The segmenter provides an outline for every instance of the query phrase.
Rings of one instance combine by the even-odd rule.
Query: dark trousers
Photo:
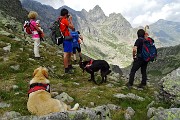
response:
[[[145,61],[140,58],[136,59],[135,59],[133,63],[133,66],[132,66],[129,78],[129,84],[132,85],[133,85],[135,74],[138,69],[141,68],[142,79],[141,83],[142,85],[146,85],[147,78],[147,74],[146,71],[148,62]]]

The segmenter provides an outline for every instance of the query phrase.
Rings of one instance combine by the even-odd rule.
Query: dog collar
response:
[[[34,83],[30,85],[30,89],[28,91],[28,97],[30,93],[40,90],[44,90],[50,93],[50,85],[48,84],[36,83]]]
[[[93,61],[92,58],[87,65],[86,64],[85,69],[90,67],[92,65]]]

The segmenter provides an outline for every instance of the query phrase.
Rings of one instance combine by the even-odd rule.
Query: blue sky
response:
[[[55,8],[56,9],[62,6],[62,5],[66,5],[70,7],[75,10],[79,11],[83,9],[87,10],[88,12],[91,8],[92,10],[94,6],[99,5],[107,16],[111,13],[115,12],[116,13],[120,13],[130,22],[133,27],[142,26],[153,23],[160,19],[163,19],[173,21],[180,22],[180,0],[35,0],[40,2],[43,4],[49,5]]]

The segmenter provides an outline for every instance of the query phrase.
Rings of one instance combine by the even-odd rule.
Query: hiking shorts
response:
[[[72,47],[72,41],[65,41],[67,40],[63,41],[63,44],[64,52],[71,52],[69,53],[73,52],[73,47],[72,49],[73,45]]]
[[[79,54],[81,52],[81,48],[79,43],[78,47],[73,47],[73,54],[76,54],[76,50],[77,50]]]

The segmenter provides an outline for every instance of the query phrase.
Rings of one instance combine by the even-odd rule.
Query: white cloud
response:
[[[57,9],[62,6],[64,5],[64,0],[35,0],[37,1],[43,3],[41,4],[49,5],[55,8],[56,9]]]
[[[180,0],[80,0],[76,1],[72,0],[36,0],[38,1],[42,2],[40,3],[48,4],[54,7],[55,8],[57,8],[63,5],[64,4],[70,7],[75,10],[79,11],[83,9],[83,8],[87,10],[88,12],[91,8],[92,10],[94,6],[99,5],[103,10],[107,16],[111,13],[115,12],[116,13],[121,13],[134,27],[147,24],[150,24],[157,21],[157,20],[162,19],[170,20],[180,22]]]

